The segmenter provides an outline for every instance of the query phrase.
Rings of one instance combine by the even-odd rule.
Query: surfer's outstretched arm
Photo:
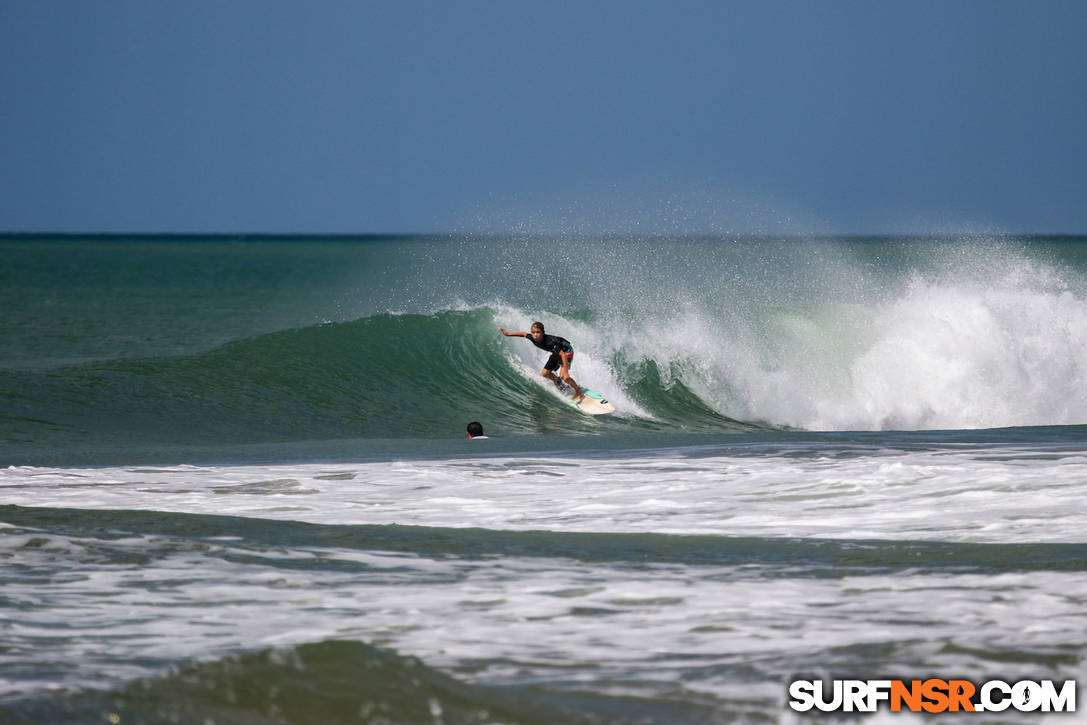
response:
[[[512,336],[527,337],[529,333],[523,332],[507,332],[504,328],[499,327],[500,332],[506,336]]]

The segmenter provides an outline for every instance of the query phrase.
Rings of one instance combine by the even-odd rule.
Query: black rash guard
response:
[[[544,333],[542,340],[538,342],[530,334],[525,337],[537,347],[553,354],[561,352],[569,354],[573,354],[573,348],[570,342],[564,338]]]
[[[565,358],[568,365],[572,363],[573,357],[573,348],[570,342],[564,338],[552,335],[544,334],[538,343],[530,333],[525,337],[539,348],[551,353],[545,365],[545,370],[553,372],[559,370],[563,362],[561,358]]]

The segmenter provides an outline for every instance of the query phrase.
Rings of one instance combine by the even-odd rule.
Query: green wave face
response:
[[[575,434],[665,429],[696,430],[737,430],[749,428],[715,413],[680,384],[664,385],[653,361],[642,360],[620,367],[616,376],[642,409],[606,419],[590,418],[565,405],[529,364],[542,365],[546,356],[524,340],[506,341],[498,332],[493,311],[445,311],[430,315],[379,315],[356,321],[288,330],[230,343],[208,352],[188,356],[100,362],[43,370],[17,370],[0,373],[0,393],[15,402],[0,424],[0,438],[25,445],[173,444],[177,445],[228,444],[340,438],[448,437],[462,432],[468,420],[485,420],[489,429],[508,435]],[[607,397],[613,393],[582,379]],[[514,351],[524,354],[528,361],[522,365]]]

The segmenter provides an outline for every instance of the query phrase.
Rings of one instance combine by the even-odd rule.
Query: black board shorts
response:
[[[575,353],[571,352],[567,353],[558,352],[552,353],[545,365],[545,370],[553,372],[561,368],[561,362],[560,355],[565,355],[566,357],[568,366],[572,365],[573,355]]]

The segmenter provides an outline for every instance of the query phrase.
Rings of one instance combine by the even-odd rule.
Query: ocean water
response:
[[[0,250],[0,723],[807,723],[788,707],[787,685],[794,679],[1087,679],[1087,238],[806,238],[452,236],[351,238],[5,237]],[[497,329],[526,330],[535,319],[574,343],[574,378],[613,401],[617,414],[590,418],[567,406],[539,374],[545,354]],[[943,722],[1083,722],[1083,715],[1007,713],[941,716]],[[921,723],[917,715],[880,713],[867,722]],[[470,420],[482,421],[489,440],[463,438]]]

